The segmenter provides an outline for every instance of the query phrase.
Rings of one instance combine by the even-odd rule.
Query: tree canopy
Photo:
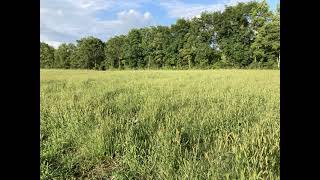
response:
[[[50,46],[47,44],[43,42],[40,42],[40,67],[43,68],[51,68],[55,67],[55,62],[54,53],[55,49],[51,46]]]
[[[152,68],[157,69],[189,69],[198,68],[202,69],[217,68],[275,68],[279,67],[280,57],[280,20],[279,5],[276,12],[271,12],[268,5],[265,0],[260,2],[239,3],[234,6],[227,6],[224,11],[212,12],[203,12],[200,17],[195,17],[191,19],[178,19],[175,24],[168,26],[155,26],[129,30],[127,35],[115,36],[104,42],[97,38],[91,36],[82,38],[75,44],[61,44],[56,50],[44,42],[40,42],[40,68],[69,68],[92,69],[148,69]]]

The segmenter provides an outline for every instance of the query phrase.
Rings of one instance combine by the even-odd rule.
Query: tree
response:
[[[141,47],[143,52],[142,52],[144,59],[145,64],[146,62],[146,68],[150,69],[153,59],[152,52],[153,54],[154,50],[152,46],[152,42],[154,38],[153,29],[153,27],[149,28],[142,28],[141,31],[141,39],[142,37],[141,43]]]
[[[166,59],[165,59],[167,51],[167,49],[170,43],[169,34],[170,36],[170,31],[168,27],[162,26],[158,26],[153,29],[154,31],[153,35],[154,35],[153,41],[151,41],[151,46],[153,50],[152,56],[153,58],[153,63],[156,68],[161,68],[165,65]]]
[[[207,68],[212,64],[217,61],[220,57],[218,52],[210,47],[210,45],[206,43],[199,43],[198,45],[197,43],[197,48],[195,50],[195,57],[194,61],[196,66],[200,68]]]
[[[71,44],[62,44],[56,51],[53,56],[54,49],[45,43],[41,43],[40,62],[42,68],[84,68],[88,69],[123,68],[129,68],[133,69],[140,68],[203,68],[222,68],[226,67],[245,68],[259,67],[262,66],[272,68],[280,64],[280,22],[279,5],[274,15],[270,10],[266,0],[258,2],[239,3],[234,6],[227,6],[223,12],[219,11],[215,12],[203,12],[200,17],[195,17],[191,19],[178,19],[175,24],[168,26],[154,26],[130,30],[127,35],[116,36],[109,39],[105,44],[99,39],[92,37],[88,37],[78,40],[76,46]]]
[[[276,14],[274,20],[275,21],[279,22],[278,23],[279,29],[279,53],[278,64],[278,68],[280,68],[280,4],[277,4],[277,9]]]
[[[75,52],[76,46],[73,44],[72,43],[68,44],[62,43],[55,52],[55,63],[57,68],[63,68],[67,69],[71,67],[71,54]]]
[[[183,37],[185,38],[185,42],[183,48],[179,50],[181,61],[182,67],[188,67],[190,70],[194,64],[194,60],[196,49],[196,38],[194,33],[189,32]]]
[[[186,41],[184,45],[184,51],[181,52],[186,52],[188,63],[188,67],[191,68],[191,67],[204,68],[208,67],[212,64],[220,59],[218,50],[217,49],[217,45],[215,41],[214,42],[214,37],[216,34],[214,30],[214,23],[208,19],[212,19],[210,18],[207,13],[202,13],[200,18],[193,18],[190,22],[190,26],[189,33],[185,34]]]
[[[185,49],[184,48],[187,38],[185,37],[190,30],[190,22],[184,19],[178,19],[176,23],[171,26],[171,36],[174,37],[168,50],[170,50],[171,55],[170,56],[168,59],[170,59],[170,62],[173,62],[173,59],[176,59],[176,63],[175,63],[178,68],[182,68],[187,66],[189,64],[185,62],[187,62],[191,61],[190,53],[189,50]]]
[[[77,69],[82,67],[82,66],[79,60],[80,57],[79,56],[80,53],[78,53],[79,51],[79,47],[77,46],[76,45],[74,50],[70,55],[70,68]]]
[[[43,68],[53,68],[55,65],[54,53],[55,49],[51,46],[50,46],[47,44],[43,42],[40,42],[40,67]]]
[[[88,69],[101,69],[103,65],[101,62],[103,62],[105,58],[104,55],[104,43],[99,39],[91,36],[89,37],[83,38],[79,40],[77,40],[77,45],[78,47],[76,51],[77,63],[79,68]]]
[[[106,42],[105,51],[105,63],[106,67],[111,68],[116,68],[121,69],[121,67],[123,67],[124,52],[124,45],[126,36],[122,35],[118,36],[116,36],[110,39]]]
[[[248,17],[250,22],[251,27],[256,35],[258,34],[258,30],[266,23],[271,21],[272,19],[272,12],[271,12],[267,3],[266,0],[264,0],[259,3],[257,3],[251,4],[255,6],[252,9],[252,11]]]
[[[141,39],[142,41],[141,32],[137,29],[132,29],[128,34],[126,39],[124,48],[125,50],[125,64],[130,68],[141,68],[145,67],[146,63],[144,60],[143,54],[143,50],[141,46]]]
[[[258,2],[250,2],[248,3],[238,3],[238,5],[226,7],[225,11],[221,15],[215,16],[216,23],[215,24],[215,28],[217,35],[217,41],[222,52],[226,57],[227,61],[228,61],[237,67],[244,67],[250,64],[253,59],[251,55],[250,47],[254,40],[254,32],[251,23],[253,19],[251,15],[254,10],[258,7]]]
[[[251,47],[255,61],[256,62],[261,64],[272,65],[270,66],[277,64],[279,68],[280,54],[280,17],[279,13],[276,13],[272,18],[272,22],[267,22],[260,28],[259,28],[257,37]]]

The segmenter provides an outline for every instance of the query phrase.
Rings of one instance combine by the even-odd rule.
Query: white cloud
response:
[[[143,14],[135,10],[131,9],[127,11],[122,11],[117,14],[117,18],[116,20],[108,21],[102,21],[98,22],[101,23],[97,27],[97,31],[99,31],[103,33],[107,32],[110,36],[115,35],[123,34],[127,33],[130,29],[135,28],[144,27],[150,25],[154,23],[150,13],[146,12]]]
[[[144,14],[144,18],[148,19],[152,18],[151,15],[151,13],[149,12],[145,12]]]
[[[235,5],[239,2],[248,2],[252,0],[224,0],[223,2],[215,3],[209,5],[203,4],[197,4],[185,3],[181,1],[175,0],[177,1],[169,1],[161,2],[160,5],[167,9],[168,13],[169,16],[175,18],[186,18],[199,17],[200,14],[205,11],[220,11],[224,10],[225,6],[226,5],[230,6]]]
[[[52,46],[56,49],[60,46],[58,45],[60,45],[64,42],[50,41],[46,41],[46,43]]]
[[[147,26],[153,24],[153,19],[150,12],[140,12],[133,9],[129,9],[129,7],[140,7],[139,3],[149,0],[140,0],[132,2],[130,1],[102,0],[41,0],[40,5],[40,40],[48,43],[53,46],[57,46],[64,42],[75,42],[76,40],[86,36],[94,36],[99,38],[104,41],[105,41],[112,36],[127,33],[132,28],[137,28]],[[115,19],[109,20],[100,19],[96,18],[96,14],[101,11],[104,13],[110,13],[111,10],[116,11],[121,8],[130,10],[118,12]]]

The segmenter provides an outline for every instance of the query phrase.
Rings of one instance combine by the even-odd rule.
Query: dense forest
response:
[[[40,42],[40,68],[90,69],[97,69],[101,70],[114,69],[202,69],[225,68],[279,68],[280,64],[280,19],[279,4],[275,12],[271,11],[266,1],[258,2],[239,3],[235,6],[227,6],[224,11],[202,13],[200,17],[195,17],[191,19],[178,19],[174,25],[168,26],[154,26],[137,29],[133,29],[126,35],[120,35],[111,38],[106,42],[92,36],[79,39],[76,44],[62,44],[56,49],[43,42]]]

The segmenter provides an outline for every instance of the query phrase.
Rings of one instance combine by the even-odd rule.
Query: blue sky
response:
[[[247,2],[251,0],[40,0],[40,40],[46,42],[55,47],[63,43],[75,42],[76,40],[86,36],[94,36],[99,38],[104,41],[115,35],[126,34],[131,28],[139,28],[154,25],[169,25],[175,23],[177,18],[190,18],[198,15],[205,11],[214,11],[223,10],[225,5],[233,5],[239,2]],[[279,0],[267,0],[272,10],[275,10]]]

